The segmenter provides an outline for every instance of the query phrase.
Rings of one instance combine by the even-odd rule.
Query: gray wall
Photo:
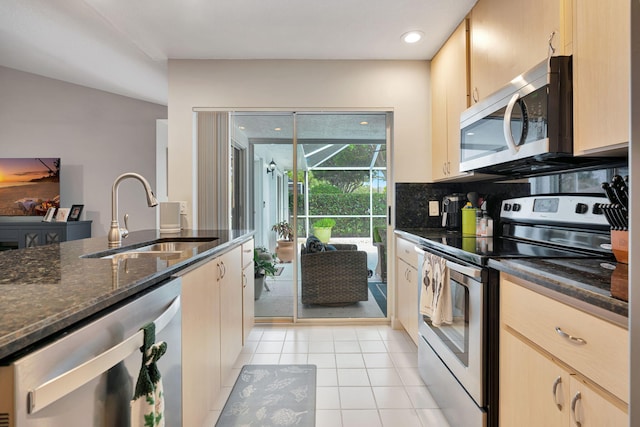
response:
[[[35,75],[0,66],[0,157],[61,157],[61,205],[68,208],[73,204],[85,204],[82,219],[93,220],[92,236],[106,235],[111,219],[111,188],[115,178],[123,172],[137,172],[147,178],[155,190],[156,167],[155,163],[156,119],[167,119],[167,107]],[[127,180],[120,185],[120,222],[125,212],[130,213],[129,224],[131,230],[155,228],[156,213],[147,207],[142,186],[136,180]]]

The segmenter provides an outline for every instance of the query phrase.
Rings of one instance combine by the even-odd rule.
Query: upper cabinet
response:
[[[612,149],[621,148],[626,149],[629,140],[630,66],[630,5],[628,1],[617,0],[604,2],[597,0],[574,1],[574,35],[573,52],[574,98],[574,153],[578,155],[603,154],[607,151],[616,154]]]
[[[539,0],[535,1],[513,0],[479,0],[471,12],[470,28],[471,32],[470,61],[470,83],[472,102],[477,102],[504,86],[515,77],[543,61],[549,54],[549,40],[553,33],[551,44],[555,50],[554,55],[564,55],[572,53],[572,29],[571,0]]]
[[[459,169],[460,155],[460,115],[468,106],[468,64],[467,59],[468,22],[466,18],[458,27],[436,55],[431,62],[432,112],[432,180],[439,180],[452,178],[460,175]]]

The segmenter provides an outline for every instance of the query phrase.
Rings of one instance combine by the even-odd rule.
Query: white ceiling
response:
[[[477,0],[0,0],[0,65],[148,101],[167,105],[167,59],[283,59],[428,60],[433,56]],[[418,43],[410,46],[401,42],[401,35],[410,30],[421,30],[426,36]]]

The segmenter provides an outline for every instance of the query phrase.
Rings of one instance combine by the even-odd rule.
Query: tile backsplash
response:
[[[476,192],[487,201],[487,212],[496,222],[499,217],[502,200],[513,197],[518,197],[530,195],[530,184],[526,182],[493,183],[483,182],[468,182],[464,183],[396,183],[395,229],[437,228],[441,227],[442,217],[442,199],[446,194]],[[439,216],[429,216],[429,201],[437,201],[439,205]],[[493,228],[498,231],[498,226]]]

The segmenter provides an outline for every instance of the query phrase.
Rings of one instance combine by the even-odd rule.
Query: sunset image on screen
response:
[[[50,207],[59,207],[60,191],[60,158],[0,158],[0,216],[33,216],[44,215]]]

